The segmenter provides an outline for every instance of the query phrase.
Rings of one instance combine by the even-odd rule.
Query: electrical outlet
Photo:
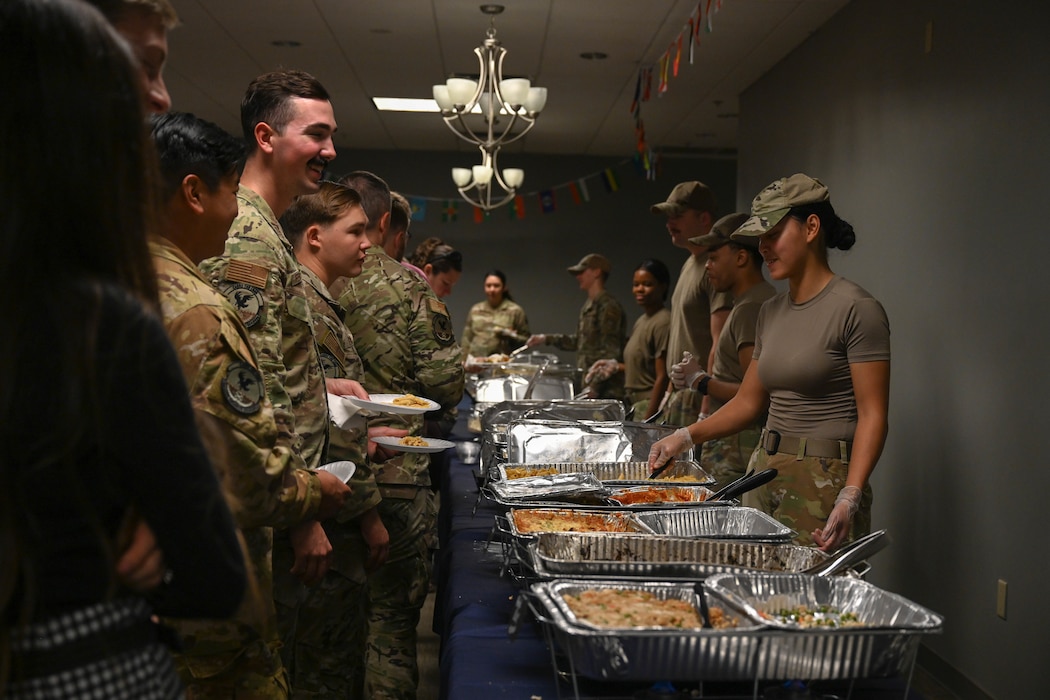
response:
[[[1007,582],[1000,578],[998,581],[996,605],[996,613],[1001,619],[1006,620],[1007,618]]]

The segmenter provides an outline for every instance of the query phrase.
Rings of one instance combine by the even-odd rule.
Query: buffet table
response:
[[[525,614],[513,639],[507,632],[519,595],[519,585],[503,569],[502,548],[493,534],[494,517],[506,509],[483,498],[479,501],[475,475],[479,466],[465,464],[452,453],[447,472],[442,475],[439,521],[439,547],[435,573],[437,592],[433,627],[440,636],[441,698],[449,700],[485,700],[496,697],[553,699],[563,697],[598,698],[749,698],[759,691],[762,698],[853,698],[857,700],[924,700],[903,678],[818,683],[808,690],[787,689],[782,685],[764,680],[758,689],[753,682],[685,684],[673,688],[667,684],[604,682],[578,678],[576,688],[569,679],[556,680],[553,662],[542,628]],[[475,437],[466,432],[465,419],[471,408],[465,401],[452,439],[461,440]]]

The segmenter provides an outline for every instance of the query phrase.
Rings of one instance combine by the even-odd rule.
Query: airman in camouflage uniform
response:
[[[409,393],[434,400],[447,410],[456,406],[462,396],[463,380],[461,349],[455,339],[446,306],[436,298],[426,282],[388,256],[374,240],[367,252],[360,277],[339,279],[330,289],[347,313],[346,319],[365,369],[364,387],[371,393]],[[369,578],[369,624],[365,695],[369,698],[414,698],[418,679],[416,660],[416,627],[430,581],[430,550],[436,519],[426,454],[404,453],[378,466],[374,475],[383,499],[378,509],[390,535],[389,560]],[[406,429],[413,435],[423,434],[423,415],[383,414],[370,423]]]
[[[563,350],[575,350],[577,354],[577,366],[585,372],[597,361],[603,359],[613,359],[623,362],[623,351],[626,341],[626,317],[623,307],[604,287],[604,282],[611,270],[609,262],[603,255],[591,254],[586,256],[576,265],[568,268],[569,272],[579,277],[594,272],[601,273],[601,277],[593,282],[596,287],[588,289],[588,298],[581,310],[576,334],[545,334],[545,343]],[[600,381],[592,386],[593,397],[623,399],[625,394],[623,372],[617,372],[607,379]]]
[[[529,326],[524,309],[514,302],[504,297],[495,308],[487,301],[479,302],[470,309],[461,339],[461,343],[468,355],[475,357],[485,357],[491,354],[507,354],[524,342],[530,335]]]

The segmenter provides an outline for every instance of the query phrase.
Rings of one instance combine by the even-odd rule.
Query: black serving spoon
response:
[[[710,497],[707,501],[722,500],[730,500],[742,494],[752,490],[767,483],[775,478],[778,474],[778,470],[770,468],[756,473],[753,470],[722,488]]]

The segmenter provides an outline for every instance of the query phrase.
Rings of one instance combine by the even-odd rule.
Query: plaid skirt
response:
[[[82,700],[174,700],[184,697],[184,691],[167,647],[158,638],[150,620],[151,608],[143,599],[131,598],[96,604],[32,624],[11,637],[12,673],[7,688],[0,688],[0,696],[12,700],[51,700],[63,698]]]

